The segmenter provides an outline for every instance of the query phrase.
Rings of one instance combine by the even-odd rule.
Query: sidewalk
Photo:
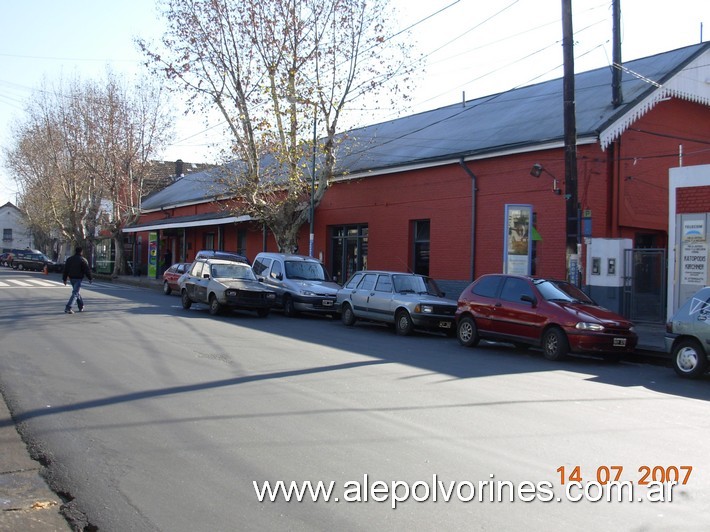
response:
[[[0,530],[31,532],[65,532],[73,530],[60,512],[62,502],[56,494],[51,491],[44,480],[40,475],[41,465],[30,457],[28,450],[17,431],[4,400],[0,397],[0,473]],[[636,328],[639,338],[637,353],[643,357],[663,358],[668,356],[665,352],[664,340],[665,326],[661,324],[638,324]],[[122,276],[113,280],[108,276],[98,276],[101,280],[158,290],[162,290],[162,279],[152,279],[143,277]]]
[[[28,450],[17,431],[4,400],[0,396],[0,447],[3,451],[0,455],[0,530],[7,531],[67,532],[73,530],[60,512],[62,502],[56,494],[50,490],[45,481],[40,475],[41,465],[30,457]]]

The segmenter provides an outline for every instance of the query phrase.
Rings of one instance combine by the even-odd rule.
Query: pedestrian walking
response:
[[[75,247],[75,254],[66,260],[63,272],[63,281],[66,286],[68,279],[71,283],[72,287],[72,292],[65,308],[65,313],[69,314],[73,314],[72,306],[75,300],[77,303],[79,313],[84,311],[84,302],[80,292],[82,281],[86,275],[91,285],[93,279],[89,265],[87,260],[82,255],[84,249],[80,246]]]

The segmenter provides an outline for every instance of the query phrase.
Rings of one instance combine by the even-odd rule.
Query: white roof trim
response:
[[[331,182],[338,182],[364,178],[367,177],[391,174],[427,168],[445,166],[459,163],[460,157],[431,162],[425,162],[418,164],[397,166],[371,170],[349,174],[342,175],[334,178]],[[523,147],[484,153],[476,155],[467,156],[463,157],[466,162],[478,160],[482,160],[517,154],[541,151],[564,147],[564,141],[557,141],[540,144],[536,144]],[[590,137],[577,138],[577,145],[593,144],[597,142],[597,137]]]
[[[131,233],[165,229],[196,227],[214,225],[220,225],[232,223],[237,223],[252,220],[251,216],[246,215],[223,218],[171,223],[149,225],[138,227],[123,228],[122,233]]]
[[[659,102],[672,97],[690,101],[710,106],[710,79],[700,77],[707,72],[706,66],[710,57],[710,52],[706,52],[698,57],[677,74],[670,79],[666,84],[662,85],[646,98],[600,133],[600,141],[601,149],[604,150],[636,121],[652,109]]]

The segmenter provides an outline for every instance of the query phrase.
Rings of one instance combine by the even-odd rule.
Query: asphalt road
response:
[[[289,320],[276,312],[263,320],[248,312],[212,317],[199,304],[183,311],[178,298],[146,289],[99,282],[83,288],[87,312],[67,316],[62,311],[70,290],[56,276],[0,270],[0,387],[23,434],[46,464],[49,484],[66,498],[77,522],[106,531],[359,530],[707,530],[710,512],[710,380],[682,381],[668,367],[580,358],[556,363],[545,360],[540,353],[490,343],[466,350],[453,339],[423,333],[401,338],[385,326],[359,324],[349,329],[336,320],[308,317]],[[258,502],[256,488],[279,481],[335,482],[331,501],[278,502]],[[592,482],[617,474],[633,488],[633,502],[571,501],[585,492],[596,499],[600,487]],[[650,502],[648,480],[679,476],[680,485],[665,488],[666,502]]]

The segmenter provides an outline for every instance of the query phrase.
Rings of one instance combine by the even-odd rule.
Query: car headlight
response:
[[[301,290],[301,293],[306,296],[314,296],[317,295],[313,292],[309,290]]]
[[[274,299],[276,298],[276,294],[274,293],[268,293],[266,296],[267,299]]]
[[[600,332],[604,331],[604,326],[600,325],[601,324],[593,323],[581,322],[576,324],[576,329],[590,331]]]
[[[420,304],[415,307],[415,311],[419,313],[433,313],[434,309],[432,305],[431,305]]]
[[[235,290],[228,290],[224,293],[228,296],[235,296],[237,293],[237,291]]]

